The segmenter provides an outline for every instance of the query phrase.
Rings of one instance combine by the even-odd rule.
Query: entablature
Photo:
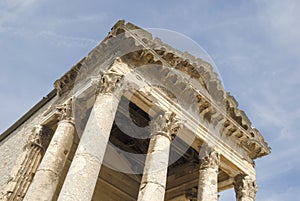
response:
[[[178,136],[188,143],[190,143],[197,150],[200,146],[192,142],[199,137],[202,141],[211,145],[224,156],[220,159],[226,159],[227,164],[229,160],[233,164],[230,170],[230,172],[233,176],[242,171],[255,178],[255,171],[251,159],[248,154],[244,149],[228,139],[224,136],[214,133],[209,126],[210,124],[206,118],[206,114],[209,110],[199,115],[194,114],[184,108],[177,102],[169,96],[160,88],[153,86],[147,79],[148,77],[140,74],[132,69],[130,71],[130,66],[124,63],[118,58],[118,65],[113,65],[118,67],[120,71],[126,72],[124,78],[130,87],[128,87],[124,94],[128,99],[137,105],[151,116],[153,117],[162,111],[170,110],[176,113],[184,122],[184,129]],[[78,89],[78,93],[74,95],[74,99],[87,91],[95,92],[89,88],[95,88],[92,78],[91,81],[84,86],[82,86],[82,89]],[[206,124],[199,122],[207,122]]]

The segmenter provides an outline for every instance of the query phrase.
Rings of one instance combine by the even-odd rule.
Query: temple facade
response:
[[[148,32],[132,24],[120,20],[113,27],[106,38],[85,57],[54,83],[54,89],[26,114],[0,136],[0,200],[9,201],[80,201],[128,201],[218,201],[220,192],[234,187],[237,201],[254,201],[257,190],[255,165],[254,160],[270,153],[270,148],[259,131],[253,127],[245,112],[239,109],[237,100],[224,90],[221,82],[211,64],[186,52],[181,52],[154,37]]]

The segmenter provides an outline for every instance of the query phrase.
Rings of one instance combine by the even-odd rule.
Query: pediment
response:
[[[154,86],[162,89],[172,99],[181,104],[183,108],[192,111],[200,116],[209,123],[215,126],[220,122],[222,123],[221,131],[221,135],[225,135],[241,146],[248,152],[251,159],[254,159],[266,155],[270,153],[270,148],[258,130],[253,127],[245,112],[238,108],[238,103],[235,98],[225,91],[217,74],[209,63],[186,52],[181,52],[164,43],[159,38],[153,38],[150,33],[130,23],[125,24],[125,22],[121,20],[114,25],[107,37],[84,58],[69,71],[60,79],[55,82],[55,87],[59,96],[66,94],[92,77],[98,76],[108,69],[117,57],[134,71]]]

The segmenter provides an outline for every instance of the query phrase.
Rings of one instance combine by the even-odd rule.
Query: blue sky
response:
[[[300,1],[294,0],[247,0],[219,1],[215,0],[181,1],[114,1],[83,1],[75,0],[71,1],[55,0],[48,1],[42,0],[1,0],[0,5],[0,58],[1,62],[0,85],[0,132],[5,130],[52,89],[52,83],[83,57],[104,38],[111,27],[118,19],[124,19],[145,28],[162,28],[177,31],[193,39],[207,51],[213,59],[217,66],[227,91],[231,92],[240,103],[240,108],[246,111],[254,126],[258,128],[272,148],[272,154],[256,161],[258,178],[259,192],[256,199],[260,201],[299,200],[300,178],[299,136],[300,102],[300,59],[298,55],[300,51]],[[220,200],[225,201],[234,200],[232,190],[221,195]]]

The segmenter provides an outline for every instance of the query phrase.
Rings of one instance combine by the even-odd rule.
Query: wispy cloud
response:
[[[78,47],[95,46],[99,42],[93,39],[80,37],[67,36],[58,34],[51,31],[43,31],[39,33],[38,32],[37,36],[42,38],[42,40],[48,40],[52,45],[70,47],[74,47],[74,46]]]

